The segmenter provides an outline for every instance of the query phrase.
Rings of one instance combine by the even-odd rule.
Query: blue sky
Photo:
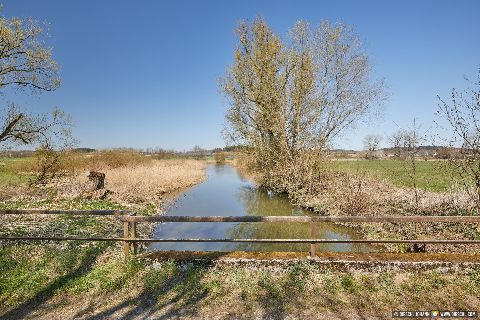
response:
[[[226,107],[224,99],[218,88],[218,80],[232,62],[236,39],[234,30],[240,20],[252,20],[257,14],[266,19],[273,29],[283,36],[298,18],[315,25],[323,19],[334,21],[341,20],[354,26],[363,39],[375,66],[375,76],[385,78],[390,96],[384,107],[383,117],[375,123],[364,123],[349,131],[336,141],[336,147],[362,149],[362,138],[369,133],[387,135],[399,127],[409,128],[415,116],[425,131],[432,124],[437,102],[436,95],[448,97],[452,87],[465,87],[463,76],[473,76],[480,65],[480,1],[223,1],[95,1],[91,0],[71,1],[4,0],[3,15],[8,16],[30,17],[50,23],[50,37],[48,41],[53,48],[54,57],[61,65],[62,86],[55,92],[32,96],[24,94],[4,95],[1,99],[15,102],[32,111],[45,112],[57,105],[73,117],[75,124],[74,132],[81,146],[98,148],[115,147],[161,147],[169,149],[185,150],[197,145],[208,148],[224,145],[221,134]]]

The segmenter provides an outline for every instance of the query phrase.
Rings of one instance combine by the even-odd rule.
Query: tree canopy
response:
[[[372,80],[372,68],[370,60],[362,45],[360,38],[353,28],[342,23],[332,24],[327,21],[322,22],[313,30],[307,22],[298,21],[284,40],[273,31],[262,18],[257,18],[250,24],[242,21],[237,30],[238,42],[233,65],[229,68],[221,84],[222,89],[228,99],[227,124],[226,132],[229,139],[234,143],[246,145],[253,148],[261,159],[275,158],[294,159],[303,151],[323,149],[346,128],[352,126],[370,111],[380,104],[385,97],[383,80]]]
[[[0,94],[8,87],[16,89],[30,89],[36,93],[55,90],[60,85],[59,66],[53,59],[51,49],[45,45],[46,30],[32,19],[8,18],[0,16]],[[33,116],[21,111],[14,103],[10,103],[4,110],[0,125],[0,145],[15,144],[29,145],[35,142],[45,144],[47,138],[55,127],[62,126],[60,130],[54,131],[57,135],[66,128],[67,122],[62,112],[55,108],[50,118],[45,115]]]

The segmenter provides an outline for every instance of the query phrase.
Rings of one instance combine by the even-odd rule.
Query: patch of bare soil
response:
[[[371,253],[362,253],[324,252],[320,252],[313,258],[309,258],[315,261],[379,261],[390,262],[394,261],[405,262],[469,262],[480,263],[480,253],[463,254],[455,253],[391,253],[387,252]],[[308,253],[298,252],[253,252],[245,251],[223,252],[195,251],[157,251],[144,254],[140,257],[153,261],[167,261],[171,259],[178,261],[207,260],[213,261],[218,260],[240,260],[244,259],[267,260],[294,260],[305,259]]]

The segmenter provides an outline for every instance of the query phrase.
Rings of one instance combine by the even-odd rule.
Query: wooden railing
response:
[[[226,242],[257,243],[310,243],[310,256],[316,256],[316,243],[406,243],[429,244],[480,244],[480,240],[447,240],[403,239],[399,240],[385,239],[317,239],[316,224],[324,222],[386,223],[476,223],[480,225],[480,216],[137,216],[134,212],[117,210],[0,210],[0,215],[9,215],[13,214],[20,215],[30,214],[45,215],[54,215],[63,214],[81,216],[114,216],[123,222],[123,237],[46,237],[24,236],[0,236],[0,240],[40,240],[63,241],[69,240],[88,241],[119,241],[124,242],[124,251],[125,257],[137,252],[136,243],[169,242]],[[212,222],[230,222],[269,223],[274,222],[297,223],[311,223],[311,239],[305,239],[183,239],[179,238],[165,239],[137,238],[137,223],[154,223],[156,222],[187,222],[191,223]]]

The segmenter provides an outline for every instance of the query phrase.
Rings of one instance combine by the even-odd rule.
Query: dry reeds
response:
[[[105,183],[105,188],[112,191],[115,197],[121,200],[134,203],[149,201],[156,199],[161,198],[163,194],[179,189],[189,187],[197,183],[203,179],[205,175],[205,163],[200,161],[183,159],[169,160],[153,160],[128,166],[106,167],[101,168],[102,172],[106,174]],[[82,183],[86,181],[86,172],[77,176],[78,181]]]

